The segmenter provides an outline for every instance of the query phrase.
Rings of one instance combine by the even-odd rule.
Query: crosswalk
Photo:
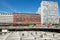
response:
[[[20,40],[19,32],[14,32],[12,33],[8,36],[6,40]]]
[[[2,34],[4,33],[0,34],[0,40],[4,40],[12,33]]]
[[[48,32],[36,31],[17,31],[15,32],[9,32],[5,34],[1,33],[3,34],[0,34],[0,40],[60,40],[60,33]]]

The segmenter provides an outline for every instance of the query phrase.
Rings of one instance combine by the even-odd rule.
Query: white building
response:
[[[48,23],[57,24],[59,23],[58,10],[58,2],[48,1],[42,1],[41,4],[41,23],[44,24]]]
[[[0,24],[3,23],[1,24],[6,23],[13,23],[13,14],[9,13],[11,14],[5,13],[0,13]]]

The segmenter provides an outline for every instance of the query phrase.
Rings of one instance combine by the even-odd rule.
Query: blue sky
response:
[[[38,8],[39,7],[42,0],[0,0],[0,12],[8,12],[8,13],[19,12],[19,13],[36,13],[37,12]],[[60,0],[58,0],[58,1],[57,0],[47,0],[47,1],[57,1],[59,5],[58,6],[59,6],[59,11],[60,11]],[[60,12],[59,13],[60,13]],[[60,14],[59,15],[60,15]]]

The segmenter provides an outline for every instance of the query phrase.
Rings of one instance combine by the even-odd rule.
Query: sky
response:
[[[40,6],[40,4],[42,0],[0,0],[0,12],[4,12],[11,13],[15,12],[20,13],[31,13],[35,14],[38,10],[38,9]],[[48,1],[57,1],[58,3],[58,8],[59,6],[58,12],[60,13],[60,0],[45,0]],[[59,14],[59,15],[60,15],[60,14]]]

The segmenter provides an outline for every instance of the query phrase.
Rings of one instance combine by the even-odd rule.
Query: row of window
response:
[[[30,21],[34,21],[38,20],[36,21],[40,20],[40,17],[39,16],[35,16],[31,15],[33,16],[29,15],[30,16],[26,15],[24,16],[22,15],[18,16],[15,17],[16,21],[27,21],[25,20]]]
[[[54,24],[57,23],[58,24],[60,22],[56,21],[44,21],[44,23],[48,23],[49,22]]]
[[[0,15],[13,15],[11,14],[5,13],[1,13]]]

